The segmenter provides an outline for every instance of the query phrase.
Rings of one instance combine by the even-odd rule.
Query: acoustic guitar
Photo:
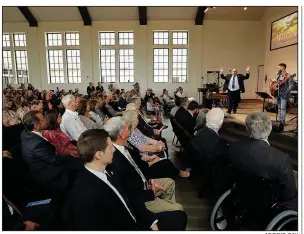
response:
[[[295,73],[289,77],[284,77],[284,80],[277,80],[271,83],[270,88],[270,92],[273,97],[278,97],[278,92],[281,87],[284,83],[288,81],[289,78],[293,79],[296,75],[296,73]]]

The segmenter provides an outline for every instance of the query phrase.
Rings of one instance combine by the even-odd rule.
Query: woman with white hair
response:
[[[179,171],[168,158],[168,156],[165,150],[165,145],[162,141],[158,141],[151,138],[147,137],[140,132],[137,128],[138,120],[138,113],[135,111],[125,111],[123,115],[122,119],[126,124],[130,130],[131,134],[128,139],[128,142],[133,146],[138,149],[138,150],[141,155],[141,159],[149,163],[150,166],[154,165],[154,171],[158,176],[163,177],[168,177],[173,178],[177,176],[184,177],[189,177],[191,172],[185,171]],[[160,160],[166,162],[166,170],[163,169],[162,163],[159,163]]]

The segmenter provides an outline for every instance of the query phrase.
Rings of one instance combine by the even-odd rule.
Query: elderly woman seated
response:
[[[165,145],[162,141],[158,141],[151,138],[147,137],[141,133],[139,129],[137,129],[138,119],[138,111],[132,111],[128,110],[130,111],[125,111],[122,118],[123,120],[131,131],[131,134],[128,140],[129,143],[138,149],[142,157],[140,158],[143,160],[151,163],[157,165],[159,161],[166,161],[166,168],[161,170],[160,170],[158,166],[155,167],[156,173],[161,177],[166,177],[175,178],[176,176],[185,177],[189,177],[190,173],[187,171],[179,171],[168,158],[168,156],[165,150]],[[166,173],[164,174],[159,175],[159,173]]]

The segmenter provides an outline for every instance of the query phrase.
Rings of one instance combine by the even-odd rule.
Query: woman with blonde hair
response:
[[[146,161],[151,169],[150,173],[156,178],[165,178],[167,177],[172,178],[181,177],[185,178],[190,176],[190,172],[186,171],[178,170],[174,165],[168,158],[168,156],[165,150],[165,145],[162,141],[158,141],[151,138],[147,137],[140,132],[137,128],[138,120],[138,111],[128,110],[123,113],[122,119],[126,124],[131,132],[128,141],[132,147],[137,149],[140,154],[143,161]]]

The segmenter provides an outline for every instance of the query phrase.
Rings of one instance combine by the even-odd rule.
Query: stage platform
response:
[[[263,105],[262,101],[254,99],[244,99],[239,105],[239,107],[236,114],[224,114],[227,119],[227,120],[238,123],[243,124],[245,123],[245,120],[247,116],[251,113],[255,111],[262,111],[262,105]],[[297,123],[297,119],[295,119],[289,122],[289,120],[293,119],[296,115],[296,110],[294,109],[289,109],[286,115],[286,124],[284,127],[283,135],[289,133],[293,135],[291,132],[295,127]],[[270,120],[276,120],[276,113],[272,113],[268,112],[265,109],[265,113],[272,119]],[[226,113],[227,109],[225,109],[225,113]]]

